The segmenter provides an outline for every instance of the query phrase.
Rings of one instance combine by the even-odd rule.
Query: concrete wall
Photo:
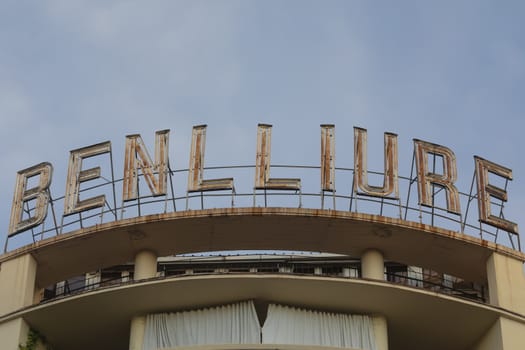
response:
[[[487,275],[489,288],[490,300],[491,304],[497,306],[525,315],[525,276],[523,272],[523,262],[498,253],[493,253],[487,262]]]
[[[0,315],[6,314],[25,306],[31,305],[34,297],[35,287],[36,269],[37,265],[35,260],[31,255],[27,254],[14,259],[4,262],[0,266]]]
[[[134,274],[134,280],[146,279],[155,277],[157,273],[157,256],[153,251],[144,250],[137,253],[135,257]],[[129,350],[141,350],[143,345],[145,332],[146,318],[144,315],[137,315],[131,319],[130,328],[130,333]]]
[[[525,324],[509,319],[502,317],[500,317],[476,345],[475,350],[521,350],[525,349]]]
[[[27,254],[14,259],[4,262],[0,266],[0,316],[13,312],[23,307],[31,305],[34,299],[36,273],[37,265],[35,259],[29,254]],[[26,343],[29,327],[22,318],[17,318],[6,322],[0,323],[0,346],[2,350],[19,350],[18,345]]]
[[[490,299],[490,304],[525,316],[525,277],[521,260],[494,251],[487,261],[486,268]],[[37,264],[34,258],[28,253],[4,262],[0,264],[0,317],[33,304],[35,300],[35,285],[37,269]],[[475,346],[475,350],[525,350],[525,322],[517,321],[518,318],[508,318],[501,316],[485,334],[481,335],[479,340]],[[25,343],[29,327],[22,318],[19,318],[0,323],[0,346],[2,350],[18,350],[18,344]],[[368,250],[363,253],[363,277],[371,279],[383,280],[383,257],[381,252],[376,250]],[[135,279],[140,279],[154,277],[156,270],[156,253],[145,250],[136,254]],[[380,317],[375,320],[375,326],[379,334],[384,335],[381,348],[386,348],[388,341],[388,335],[386,319]],[[130,331],[130,344],[140,344],[141,332]],[[143,326],[138,318],[137,324],[130,326],[142,330]]]
[[[19,344],[26,344],[27,336],[29,329],[28,325],[21,318],[17,318],[17,319],[2,323],[0,323],[0,332],[1,348],[7,350],[19,350]]]
[[[487,275],[489,288],[490,304],[524,315],[525,313],[525,276],[523,272],[523,262],[498,253],[493,253],[487,262]],[[477,350],[521,350],[525,349],[525,323],[503,317],[500,317],[479,341],[475,348]]]

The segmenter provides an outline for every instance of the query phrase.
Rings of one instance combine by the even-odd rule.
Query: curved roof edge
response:
[[[28,253],[32,254],[39,263],[39,281],[41,286],[58,278],[65,278],[75,273],[67,265],[81,269],[75,272],[84,272],[94,268],[114,265],[133,260],[135,253],[145,249],[153,250],[160,256],[185,253],[224,250],[291,250],[318,251],[359,256],[366,248],[380,249],[388,260],[431,268],[475,281],[486,280],[485,261],[494,251],[525,263],[525,254],[504,246],[454,231],[415,222],[382,216],[344,211],[276,207],[268,208],[250,207],[245,208],[226,208],[184,211],[150,215],[111,222],[84,228],[70,233],[56,236],[22,247],[0,256],[0,263]]]

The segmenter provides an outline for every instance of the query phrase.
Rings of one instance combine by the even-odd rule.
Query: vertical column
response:
[[[384,280],[384,259],[382,254],[380,251],[373,249],[369,249],[364,252],[361,257],[361,267],[362,277],[364,278],[380,280]]]
[[[134,274],[134,280],[139,280],[143,279],[152,278],[156,276],[157,270],[157,255],[153,252],[148,250],[144,250],[137,253],[135,257]]]
[[[375,249],[369,249],[364,252],[361,257],[361,272],[363,278],[379,280],[384,280],[384,259],[382,253]],[[372,315],[372,318],[374,330],[376,345],[378,350],[388,350],[388,334],[387,321],[385,317],[381,315]]]
[[[30,253],[4,262],[0,265],[0,317],[26,306],[32,305],[34,298],[37,263]],[[29,328],[25,321],[21,318],[17,318],[9,321],[0,323],[0,336],[2,349],[17,349],[20,344],[25,344],[27,340],[27,336]]]
[[[521,314],[525,313],[525,277],[523,273],[523,264],[520,260],[494,252],[487,261],[487,277],[491,304],[513,312]],[[518,350],[525,349],[525,338],[521,335],[525,333],[525,323],[507,318],[502,314],[492,327],[481,339],[477,345],[475,350]]]
[[[518,321],[509,319],[501,316],[481,338],[473,349],[478,350],[521,350],[525,348],[525,341],[522,335],[524,331],[524,327],[523,323]]]
[[[19,345],[26,345],[29,331],[29,327],[27,323],[21,318],[17,318],[12,320],[0,323],[0,333],[1,345],[3,349],[19,349]]]
[[[153,251],[144,250],[137,253],[135,257],[134,276],[134,280],[140,280],[155,277],[157,272],[157,256]],[[143,345],[145,329],[146,317],[143,315],[137,315],[131,319],[130,334],[130,339],[129,350],[141,350]]]
[[[490,303],[496,306],[517,312],[521,314],[525,314],[525,277],[523,273],[523,263],[519,260],[494,252],[487,261],[487,276],[490,299]]]
[[[377,350],[388,350],[388,332],[387,321],[385,317],[381,315],[372,315],[372,319]]]
[[[146,316],[136,316],[131,319],[130,334],[130,341],[129,350],[142,350],[144,339],[145,330]]]

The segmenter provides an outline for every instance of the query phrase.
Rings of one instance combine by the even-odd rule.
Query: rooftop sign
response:
[[[164,213],[168,210],[167,203],[171,199],[174,211],[176,199],[172,177],[174,173],[169,164],[169,130],[162,130],[155,133],[154,158],[152,159],[140,135],[136,134],[126,136],[122,179],[115,180],[112,150],[110,141],[84,147],[70,151],[69,161],[62,212],[58,217],[50,190],[53,168],[50,163],[44,162],[18,172],[17,176],[8,232],[9,238],[42,225],[41,238],[46,232],[55,231],[57,235],[63,232],[65,218],[77,214],[82,227],[82,214],[100,209],[101,220],[104,213],[108,213],[113,220],[118,220],[118,209],[122,218],[129,202],[138,202],[138,216],[142,215],[139,202],[149,198],[164,197]],[[446,147],[414,138],[413,167],[415,177],[410,176],[405,206],[401,204],[400,179],[407,179],[398,176],[398,135],[388,132],[384,134],[384,170],[379,181],[376,172],[372,182],[367,165],[367,130],[354,126],[354,168],[348,170],[353,173],[350,196],[336,195],[335,176],[336,172],[335,159],[335,125],[321,125],[320,194],[322,210],[326,193],[332,194],[334,210],[336,205],[336,198],[346,198],[351,202],[348,210],[352,210],[352,201],[363,196],[379,200],[381,204],[381,216],[384,200],[396,202],[399,207],[399,217],[403,218],[402,209],[407,213],[411,187],[413,183],[417,184],[418,207],[431,208],[434,215],[436,193],[442,192],[446,200],[446,213],[460,217],[461,231],[464,231],[466,217],[471,200],[477,199],[478,215],[479,222],[507,232],[514,248],[513,238],[517,238],[519,246],[518,226],[502,216],[502,205],[507,199],[506,189],[492,184],[489,179],[489,173],[506,181],[512,180],[512,170],[474,155],[476,192],[470,192],[466,210],[461,208],[460,193],[456,187],[457,173],[456,159],[453,151]],[[268,191],[291,191],[298,194],[300,207],[303,189],[301,178],[271,177],[271,125],[259,124],[257,130],[257,144],[255,158],[253,192],[253,206],[256,206],[256,196],[263,191],[265,198]],[[232,206],[236,197],[234,177],[208,179],[204,177],[206,125],[193,126],[186,191],[186,210],[190,196],[195,193],[200,194],[202,201],[203,192],[214,191],[231,191]],[[91,190],[100,186],[90,186],[96,180],[104,179],[99,166],[85,169],[83,162],[88,158],[99,159],[108,154],[112,179],[104,181],[109,187],[102,194],[88,196]],[[46,231],[44,227],[50,205],[53,212],[53,228]],[[117,208],[117,183],[121,186],[121,207]],[[139,179],[145,182],[149,193],[140,193]],[[499,203],[500,213],[494,213],[495,201]],[[436,161],[440,162],[440,172],[436,170]],[[113,197],[113,206],[109,204],[109,197]],[[434,162],[432,167],[429,163],[430,158]],[[36,185],[30,187],[29,180]]]

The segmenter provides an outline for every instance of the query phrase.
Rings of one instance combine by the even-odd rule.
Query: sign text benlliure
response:
[[[169,181],[169,130],[162,130],[155,133],[154,160],[150,156],[148,150],[139,134],[126,136],[122,184],[122,203],[140,199],[138,180],[140,172],[150,191],[149,196],[167,196]],[[453,151],[446,147],[414,138],[414,156],[417,179],[417,189],[419,206],[433,207],[433,191],[436,186],[445,192],[446,210],[453,214],[461,214],[459,192],[455,185],[457,174],[456,158]],[[51,199],[50,195],[53,167],[47,161],[17,172],[17,176],[8,233],[9,237],[41,225],[46,218]],[[354,126],[354,148],[353,193],[385,199],[399,199],[398,152],[398,135],[384,132],[384,168],[382,185],[370,185],[367,163],[367,130]],[[71,150],[67,175],[62,218],[105,206],[107,202],[104,194],[80,200],[81,184],[101,177],[101,167],[83,169],[83,160],[111,153],[111,141]],[[489,182],[489,173],[507,180],[512,180],[512,170],[474,155],[479,221],[512,234],[518,234],[517,225],[499,215],[495,215],[491,209],[491,199],[497,199],[503,202],[507,201],[507,191]],[[204,179],[204,160],[206,133],[206,125],[193,126],[188,175],[187,193],[209,191],[232,190],[232,201],[235,194],[234,178]],[[271,137],[272,125],[259,123],[257,133],[254,190],[288,190],[301,191],[301,178],[275,178],[270,176]],[[335,192],[335,125],[323,124],[321,130],[320,192]],[[435,167],[429,166],[429,155],[442,161],[441,172],[435,172]],[[29,178],[37,178],[36,185],[28,189]],[[34,204],[33,210],[26,210],[30,201]]]

